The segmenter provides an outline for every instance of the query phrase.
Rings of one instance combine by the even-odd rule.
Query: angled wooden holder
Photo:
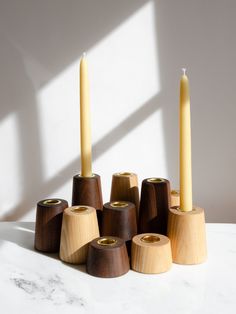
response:
[[[134,203],[136,207],[136,215],[138,220],[139,204],[139,195],[138,182],[138,178],[136,174],[135,173],[127,172],[119,172],[121,173],[117,173],[113,174],[112,179],[111,192],[110,197],[110,201],[128,201]]]
[[[171,190],[171,207],[180,206],[180,194],[178,190]]]
[[[59,252],[60,244],[61,227],[62,223],[62,217],[64,209],[68,207],[68,201],[61,199],[56,199],[48,199],[42,200],[37,203],[36,217],[35,232],[35,241],[34,246],[36,250],[50,253]]]
[[[162,273],[167,271],[171,268],[172,262],[171,250],[170,241],[167,237],[159,234],[153,233],[147,233],[141,234],[135,236],[132,241],[131,262],[131,268],[138,272],[149,274],[155,274]]]
[[[109,202],[104,204],[102,213],[101,226],[101,236],[114,236],[119,237],[125,240],[127,245],[128,252],[130,252],[131,242],[132,239],[137,233],[136,208],[134,204],[130,202],[124,201],[116,201],[114,202]]]
[[[168,180],[161,178],[149,178],[142,181],[142,185],[140,207],[139,216],[139,220],[138,229],[139,233],[147,233],[152,232],[167,235],[167,229],[168,213],[170,205],[170,185]]]
[[[86,262],[88,249],[88,245],[90,241],[99,236],[99,232],[96,211],[94,208],[88,206],[84,206],[73,206],[66,209],[63,214],[62,228],[61,233],[60,255],[60,259],[63,261],[74,264],[82,264]]]
[[[198,207],[194,207],[192,211],[185,212],[181,211],[178,207],[172,207],[169,212],[168,229],[168,237],[170,238],[172,250],[173,262],[180,264],[197,264],[201,263],[205,261],[207,257],[207,247],[206,243],[205,222],[205,217],[204,210]]]
[[[90,275],[98,277],[108,278],[117,277],[123,275],[128,272],[130,268],[129,264],[129,260],[126,247],[124,240],[117,237],[113,237],[109,236],[110,237],[102,237],[95,239],[90,243],[89,248],[87,262],[87,271]]]

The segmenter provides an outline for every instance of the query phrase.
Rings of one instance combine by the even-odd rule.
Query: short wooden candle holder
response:
[[[170,205],[170,185],[168,180],[161,178],[150,178],[143,180],[142,185],[140,207],[139,216],[139,220],[138,229],[139,233],[143,233],[152,232],[167,235],[167,229],[168,213]]]
[[[168,237],[170,238],[172,250],[173,262],[180,264],[197,264],[201,263],[205,261],[207,257],[207,247],[206,242],[205,223],[205,219],[204,210],[198,207],[194,207],[192,211],[184,212],[180,211],[178,207],[172,207],[169,212],[168,229]]]
[[[36,215],[35,234],[35,241],[34,246],[36,250],[44,252],[52,253],[59,252],[60,244],[60,240],[62,221],[62,217],[64,209],[68,207],[67,201],[62,199],[46,199],[38,202],[37,205]]]
[[[124,240],[117,237],[113,237],[109,236],[110,237],[102,237],[95,239],[90,243],[89,248],[87,262],[87,271],[90,275],[98,277],[108,278],[117,277],[123,275],[128,272],[130,268],[129,264],[129,260],[126,247]]]
[[[180,205],[180,194],[178,190],[172,190],[171,193],[171,207],[175,207],[175,206],[179,207]]]
[[[90,241],[99,236],[99,231],[96,212],[94,208],[87,206],[73,206],[66,209],[63,214],[62,228],[61,233],[60,255],[60,259],[63,261],[74,264],[82,264],[86,262],[88,249],[88,245]]]
[[[146,233],[144,234],[140,234],[135,236],[132,241],[131,262],[131,268],[138,272],[149,274],[156,274],[166,272],[171,268],[172,262],[171,250],[170,241],[167,237],[159,234],[153,233]]]
[[[139,198],[138,179],[137,174],[136,174],[129,172],[119,172],[121,173],[117,173],[113,174],[112,179],[110,201],[128,201],[134,203],[136,208],[136,216],[138,220],[139,204]]]
[[[131,239],[137,234],[136,209],[134,204],[130,202],[125,201],[117,201],[113,202],[109,202],[104,204],[102,213],[101,226],[101,236],[115,236],[123,239],[126,241],[128,252],[130,252],[131,243]]]

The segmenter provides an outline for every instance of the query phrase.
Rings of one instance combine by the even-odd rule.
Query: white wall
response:
[[[174,188],[178,188],[178,102],[180,69],[187,66],[191,87],[193,168],[194,203],[205,208],[208,222],[236,222],[234,184],[236,148],[235,142],[236,126],[235,120],[236,112],[235,98],[236,48],[235,34],[236,24],[236,2],[232,0],[190,0],[166,1],[123,0],[119,1],[103,0],[72,1],[0,0],[0,141],[1,145],[0,180],[0,220],[35,220],[35,206],[38,200],[48,197],[59,197],[71,200],[72,176],[79,172],[79,110],[78,69],[80,57],[83,51],[87,51],[90,75],[94,172],[102,176],[104,201],[108,201],[112,173],[119,171],[132,171],[138,173],[140,180],[152,176],[162,176],[170,179]]]

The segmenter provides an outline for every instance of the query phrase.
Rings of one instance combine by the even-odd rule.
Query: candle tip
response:
[[[186,75],[186,68],[182,68],[183,74],[184,75]]]
[[[86,56],[86,52],[83,52],[82,57],[85,58]]]

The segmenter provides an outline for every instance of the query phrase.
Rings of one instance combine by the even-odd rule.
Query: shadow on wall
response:
[[[208,221],[217,222],[236,222],[236,215],[234,210],[233,169],[236,153],[233,143],[236,126],[234,119],[236,112],[234,91],[235,61],[236,45],[234,39],[234,30],[236,26],[234,15],[236,4],[229,0],[223,2],[213,0],[206,4],[202,2],[181,0],[177,2],[168,1],[154,1],[161,84],[162,88],[161,93],[146,103],[103,138],[94,147],[94,159],[101,155],[135,127],[153,113],[161,106],[163,111],[165,142],[169,179],[178,187],[178,105],[177,107],[180,70],[183,66],[188,67],[191,86],[192,107],[193,171],[194,200],[197,205],[205,207]],[[36,97],[38,90],[76,60],[82,54],[83,50],[87,50],[114,29],[123,21],[147,2],[142,0],[123,1],[55,1],[45,2],[15,1],[11,0],[0,5],[1,49],[0,65],[1,69],[0,84],[1,105],[0,120],[12,112],[16,113],[20,151],[19,153],[23,179],[22,202],[15,208],[4,216],[2,220],[14,220],[19,219],[32,208],[36,201],[51,193],[62,185],[77,172],[78,159],[74,161],[48,182],[44,182],[42,164],[42,151],[39,132],[39,121]],[[39,67],[29,67],[30,61]],[[14,178],[14,173],[8,174]]]

